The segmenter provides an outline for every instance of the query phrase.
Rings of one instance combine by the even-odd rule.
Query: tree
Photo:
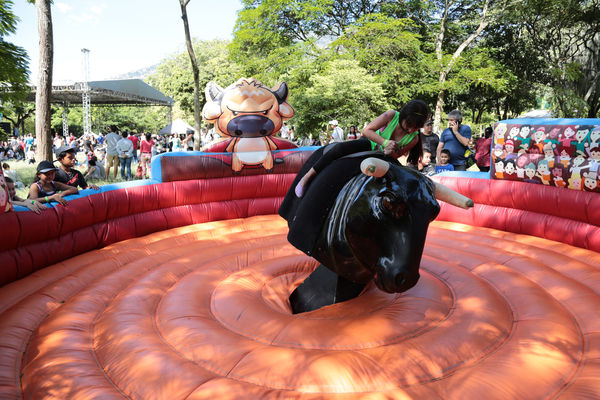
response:
[[[434,114],[434,131],[438,133],[444,105],[446,90],[446,83],[448,76],[459,60],[464,50],[468,48],[473,42],[482,32],[490,22],[488,11],[490,0],[485,0],[481,6],[478,1],[444,0],[441,16],[438,26],[438,33],[435,42],[435,52],[437,61],[440,69],[439,74],[439,85]],[[452,44],[458,44],[450,57],[445,57],[444,50],[449,44],[446,38],[446,33],[450,22],[463,25],[465,29],[460,29],[457,33],[462,33],[462,38]],[[476,28],[471,32],[468,28],[472,23],[473,14],[479,14],[478,23],[475,24]]]
[[[12,0],[0,0],[0,87],[10,86],[10,92],[0,91],[0,112],[4,112],[2,103],[11,101],[15,102],[22,101],[28,90],[28,57],[24,49],[4,40],[4,36],[15,32],[18,19],[11,11],[12,4]]]
[[[39,43],[39,55],[38,84],[36,90],[36,136],[38,145],[37,150],[36,159],[41,160],[52,160],[51,115],[50,101],[52,89],[53,53],[53,36],[51,10],[51,0],[27,0],[31,3],[35,3],[37,11]]]
[[[186,120],[192,120],[194,111],[194,85],[193,76],[190,65],[187,61],[188,55],[184,53],[172,55],[159,64],[154,74],[148,77],[148,83],[175,100],[175,106],[173,112],[174,116]],[[193,46],[199,71],[199,87],[203,89],[209,81],[215,81],[225,87],[239,79],[242,73],[240,66],[233,62],[229,61],[228,41],[217,40],[209,41],[194,41]],[[200,110],[203,107],[205,100],[203,95],[199,100]]]
[[[290,102],[297,112],[293,119],[293,125],[297,127],[297,132],[302,136],[315,135],[325,128],[328,120],[337,119],[342,126],[356,125],[361,126],[383,112],[389,109],[390,105],[386,102],[382,85],[363,68],[348,60],[333,60],[325,65],[324,70],[311,76],[308,83],[308,87],[301,91],[290,91]]]
[[[191,64],[194,81],[194,128],[195,132],[194,137],[194,150],[199,150],[201,141],[200,136],[200,131],[201,113],[199,97],[200,96],[199,81],[199,71],[193,47],[189,29],[187,14],[186,8],[190,0],[179,0],[180,4],[186,40],[186,45]]]

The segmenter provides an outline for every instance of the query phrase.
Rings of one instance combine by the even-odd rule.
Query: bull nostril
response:
[[[261,131],[260,129],[260,134],[264,136],[267,135],[267,131],[263,129]]]
[[[242,135],[242,131],[238,129],[239,130],[235,130],[234,132],[236,136],[240,136]]]

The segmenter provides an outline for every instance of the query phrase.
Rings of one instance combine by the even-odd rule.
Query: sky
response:
[[[54,0],[51,10],[53,23],[54,56],[53,85],[83,80],[83,60],[81,48],[89,49],[89,77],[91,81],[108,79],[153,65],[173,54],[186,51],[184,30],[179,0]],[[221,39],[231,39],[238,11],[241,7],[241,0],[191,0],[187,7],[188,20],[192,37],[202,40]],[[4,37],[7,41],[24,48],[30,57],[30,81],[36,83],[37,77],[39,51],[36,7],[24,0],[14,0],[12,11],[20,20],[15,34]]]

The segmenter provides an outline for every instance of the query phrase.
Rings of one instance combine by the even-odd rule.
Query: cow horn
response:
[[[468,209],[474,206],[473,200],[451,189],[446,186],[436,182],[432,182],[434,183],[434,194],[436,199],[446,202],[453,205],[464,209]]]
[[[363,174],[369,176],[373,176],[378,178],[383,176],[386,174],[390,167],[389,163],[383,160],[376,158],[370,157],[365,159],[361,163],[360,168]]]
[[[205,91],[206,99],[213,102],[219,102],[221,98],[223,95],[223,88],[222,88],[217,84],[213,81],[211,81],[207,83],[206,89]]]
[[[283,82],[276,91],[273,92],[277,99],[279,104],[281,104],[286,101],[286,100],[288,96],[288,88],[287,83]]]

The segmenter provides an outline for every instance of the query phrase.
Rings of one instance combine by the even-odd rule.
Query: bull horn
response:
[[[210,101],[215,102],[220,102],[220,100],[223,95],[223,88],[221,88],[218,84],[213,81],[209,81],[211,82],[208,82],[205,90],[205,95],[207,100]]]
[[[278,101],[279,104],[281,104],[286,101],[286,100],[288,96],[288,88],[287,83],[283,82],[276,91],[273,92]]]
[[[379,178],[385,175],[388,171],[390,167],[389,163],[383,160],[373,157],[364,159],[361,163],[360,168],[363,174],[369,176],[373,176]]]
[[[451,189],[446,186],[441,184],[434,181],[434,194],[436,199],[440,200],[453,205],[464,209],[468,209],[474,206],[473,200]]]

